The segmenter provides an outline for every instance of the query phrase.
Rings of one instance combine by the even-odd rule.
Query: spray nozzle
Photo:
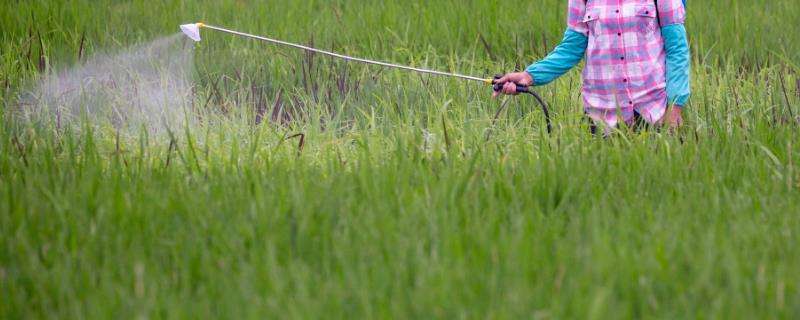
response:
[[[193,23],[191,24],[186,24],[180,25],[180,28],[183,33],[188,37],[193,40],[197,42],[201,41],[200,32],[200,27],[205,26],[201,23]]]

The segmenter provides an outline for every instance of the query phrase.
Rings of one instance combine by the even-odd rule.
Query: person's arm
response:
[[[683,0],[660,0],[658,3],[658,10],[659,18],[666,56],[666,64],[667,94],[669,103],[679,107],[685,106],[688,102],[691,93],[690,82],[690,68],[691,60],[689,47],[686,30],[684,25],[686,17],[686,9]]]
[[[686,30],[683,24],[675,24],[666,26],[661,29],[664,40],[666,55],[667,94],[669,103],[679,107],[682,107],[687,105],[691,92],[690,83],[690,67],[691,59]]]
[[[529,66],[525,71],[531,75],[533,81],[533,85],[538,86],[548,84],[564,74],[574,67],[581,61],[585,54],[588,43],[588,37],[584,34],[571,29],[567,29],[561,43],[545,58]]]

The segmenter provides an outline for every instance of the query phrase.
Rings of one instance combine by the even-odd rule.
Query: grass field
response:
[[[13,115],[21,92],[45,74],[68,68],[96,52],[112,51],[177,32],[177,25],[197,20],[371,58],[485,76],[520,68],[544,55],[559,41],[565,26],[565,0],[508,2],[439,0],[233,1],[11,1],[0,2],[0,93],[0,318],[515,318],[552,319],[575,318],[800,318],[800,67],[800,33],[790,30],[800,19],[800,9],[795,0],[690,0],[689,30],[693,52],[693,99],[685,114],[687,125],[675,134],[621,132],[608,139],[591,137],[581,116],[578,71],[540,90],[553,109],[554,134],[544,132],[542,115],[528,97],[515,98],[496,123],[492,121],[498,104],[481,85],[354,65],[212,33],[195,49],[196,100],[211,102],[198,112],[205,120],[167,135],[142,131],[120,136],[112,129],[83,122],[68,126],[23,121]]]

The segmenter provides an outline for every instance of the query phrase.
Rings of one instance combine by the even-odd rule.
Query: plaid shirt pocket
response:
[[[593,7],[591,8],[587,8],[585,15],[583,16],[582,23],[587,26],[589,35],[595,35],[599,33],[598,27],[600,27],[598,22],[600,18],[601,12],[600,8]]]
[[[658,13],[655,5],[651,4],[641,5],[636,6],[635,11],[635,22],[637,26],[638,31],[644,34],[650,34],[654,32],[658,29]]]

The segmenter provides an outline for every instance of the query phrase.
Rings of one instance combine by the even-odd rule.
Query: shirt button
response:
[[[628,79],[623,79],[623,82],[628,82]]]
[[[630,103],[628,104],[633,105],[633,102],[631,101],[628,102]]]
[[[616,10],[616,13],[620,13],[620,10]]]
[[[620,60],[624,60],[625,58],[626,57],[622,56],[621,55]]]
[[[618,33],[618,36],[622,36],[622,33]]]

